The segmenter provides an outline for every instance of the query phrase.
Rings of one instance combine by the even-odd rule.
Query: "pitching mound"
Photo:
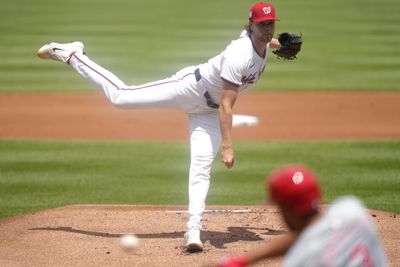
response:
[[[226,207],[216,206],[210,207],[204,218],[204,230],[201,237],[205,243],[205,249],[203,253],[189,254],[184,251],[183,237],[187,218],[186,207],[180,206],[74,205],[0,220],[0,266],[189,266],[200,266],[217,260],[222,257],[244,252],[255,248],[264,242],[272,240],[286,230],[275,207],[268,206]],[[399,266],[398,241],[400,237],[399,216],[379,211],[370,211],[371,215],[376,224],[390,262],[392,266]],[[120,237],[127,233],[135,233],[140,239],[140,247],[132,254],[127,254],[119,246]],[[256,266],[279,266],[280,259],[266,261]]]

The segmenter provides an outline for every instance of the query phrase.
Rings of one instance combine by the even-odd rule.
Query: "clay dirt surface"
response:
[[[187,219],[186,206],[84,205],[75,205],[0,220],[0,266],[202,266],[226,256],[233,255],[254,249],[265,242],[269,242],[286,231],[275,206],[219,207],[206,207],[212,210],[220,210],[205,214],[202,238],[205,242],[205,252],[190,255],[183,250],[183,238]],[[235,113],[259,117],[259,126],[235,128],[233,134],[234,140],[367,140],[400,139],[400,93],[252,93],[240,98],[235,108]],[[120,140],[173,141],[188,139],[186,115],[173,111],[147,110],[120,110],[113,107],[98,93],[56,93],[52,94],[0,94],[0,139]],[[391,266],[400,266],[400,225],[398,215],[380,211],[369,211],[378,231]],[[126,233],[134,233],[140,238],[141,246],[132,254],[127,254],[119,247],[119,238]],[[281,258],[260,263],[255,266],[279,266]],[[225,212],[232,210],[250,210],[245,212]]]
[[[187,218],[186,207],[182,206],[84,205],[74,205],[6,219],[0,220],[0,266],[203,266],[218,261],[223,257],[245,252],[256,248],[265,242],[270,242],[287,231],[280,218],[278,210],[272,206],[214,206],[208,207],[209,212],[204,214],[204,229],[202,233],[205,249],[202,253],[188,254],[184,249],[183,237]],[[400,229],[398,216],[380,211],[370,211],[371,217],[375,223],[388,257],[392,266],[399,266],[400,257],[398,253]],[[128,233],[134,233],[140,238],[140,246],[134,253],[128,254],[120,248],[120,236]],[[279,266],[281,258],[261,262],[254,266]]]
[[[283,140],[336,139],[389,139],[400,138],[400,93],[263,93],[255,92],[241,97],[234,106],[235,114],[242,114],[255,116],[259,117],[259,125],[255,127],[238,127],[233,132],[234,140]],[[141,140],[188,140],[187,118],[185,114],[176,111],[158,110],[151,109],[147,110],[117,109],[107,102],[104,96],[99,93],[55,93],[51,94],[0,94],[0,138],[59,139]]]

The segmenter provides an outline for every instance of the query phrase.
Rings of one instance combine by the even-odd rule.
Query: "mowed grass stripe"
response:
[[[77,142],[0,140],[0,217],[7,217],[34,211],[71,204],[187,204],[187,177],[189,162],[189,149],[187,144],[182,142],[162,143],[114,142]],[[339,196],[351,194],[361,197],[370,208],[400,213],[400,197],[398,193],[400,169],[400,141],[370,141],[318,142],[239,142],[235,144],[236,154],[236,166],[231,170],[227,170],[217,158],[214,164],[211,188],[207,204],[250,205],[263,203],[265,196],[265,176],[272,170],[287,163],[298,163],[307,165],[319,175],[326,203]]]
[[[208,0],[199,2],[178,0],[133,1],[121,0],[88,0],[83,2],[76,0],[56,2],[49,0],[4,1],[0,10],[0,27],[1,31],[0,54],[3,61],[0,65],[0,91],[86,91],[93,90],[92,86],[62,65],[52,62],[42,62],[35,57],[36,50],[44,43],[52,41],[68,42],[81,39],[87,46],[88,55],[117,74],[128,84],[139,84],[163,78],[171,75],[184,66],[202,63],[223,50],[227,44],[239,34],[248,14],[248,8],[257,1],[247,1],[234,0],[229,2]],[[264,78],[256,85],[256,90],[289,90],[293,91],[334,90],[400,90],[400,77],[399,73],[400,51],[399,23],[400,2],[391,0],[373,1],[329,1],[312,0],[305,2],[289,0],[285,1],[274,1],[281,21],[277,23],[277,33],[288,30],[303,33],[304,45],[298,61],[292,62],[277,60],[271,53],[270,64]],[[42,66],[48,66],[55,71],[49,72]]]

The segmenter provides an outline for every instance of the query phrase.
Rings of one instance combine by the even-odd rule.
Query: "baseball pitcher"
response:
[[[189,118],[190,146],[189,192],[189,220],[187,224],[188,231],[185,235],[186,244],[189,252],[201,251],[203,247],[200,237],[201,221],[209,188],[212,163],[221,144],[221,154],[222,162],[229,168],[233,167],[235,159],[231,136],[233,107],[239,95],[245,92],[259,80],[266,67],[269,49],[275,49],[281,57],[285,57],[284,50],[294,50],[285,42],[282,46],[278,39],[273,39],[275,28],[276,15],[274,6],[268,3],[261,2],[254,5],[250,10],[249,22],[241,37],[231,42],[224,51],[203,64],[187,67],[179,71],[174,75],[166,79],[141,85],[127,85],[115,75],[92,61],[84,52],[84,44],[80,42],[62,44],[58,43],[52,43],[42,46],[38,51],[39,58],[59,61],[70,66],[78,73],[93,83],[97,88],[101,90],[110,102],[117,107],[137,109],[142,108],[161,108],[178,110],[187,113]],[[300,50],[300,42],[296,53]]]

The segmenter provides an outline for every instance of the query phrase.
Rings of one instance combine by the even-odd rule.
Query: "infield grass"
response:
[[[247,21],[249,7],[257,1],[232,0],[228,2],[212,0],[195,1],[175,0],[134,1],[124,0],[73,0],[63,1],[41,0],[2,1],[0,11],[0,92],[75,91],[93,90],[91,85],[65,66],[54,62],[43,62],[36,58],[35,53],[40,46],[50,41],[67,42],[81,39],[87,46],[88,55],[118,75],[128,84],[139,84],[168,77],[184,66],[203,63],[223,50],[230,41],[237,37],[242,27]],[[309,0],[305,1],[291,0],[280,1],[274,0],[280,20],[276,27],[276,33],[284,31],[302,32],[304,39],[304,45],[298,60],[291,62],[278,60],[272,55],[265,74],[257,85],[257,90],[289,90],[294,91],[333,90],[354,91],[381,90],[400,91],[400,81],[400,0],[373,0]]]
[[[187,177],[189,148],[185,142],[160,143],[118,142],[80,142],[0,140],[0,218],[8,217],[35,211],[72,204],[187,204]],[[209,195],[208,204],[223,205],[253,205],[262,203],[265,198],[264,186],[266,174],[285,163],[300,163],[309,166],[319,175],[326,203],[339,196],[349,194],[359,196],[371,208],[400,213],[400,141],[349,141],[319,142],[239,142],[235,145],[237,159],[236,166],[228,171],[217,159],[214,165],[211,189]]]

